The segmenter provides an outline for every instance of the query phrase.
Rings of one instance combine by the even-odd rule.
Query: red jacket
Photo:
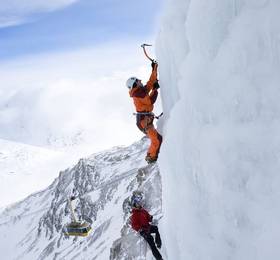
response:
[[[143,208],[137,209],[139,208],[133,208],[131,218],[130,217],[132,228],[137,231],[138,231],[141,229],[148,231],[150,227],[149,221],[150,223],[152,220],[152,216]]]

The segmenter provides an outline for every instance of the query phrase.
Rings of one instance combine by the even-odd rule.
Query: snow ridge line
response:
[[[137,172],[139,168],[134,168],[116,177],[112,180],[106,183],[101,184],[101,185],[93,190],[87,192],[80,196],[78,197],[83,197],[88,194],[104,188],[115,183],[132,175],[136,173],[134,172]],[[14,219],[11,219],[5,222],[0,223],[0,226],[7,224],[13,221],[15,222],[16,221],[29,216],[34,215],[45,210],[49,209],[50,206],[49,206],[41,209],[24,215],[11,217]],[[64,203],[68,201],[68,198],[61,202]]]
[[[87,192],[80,196],[81,197],[83,197],[88,194],[104,188],[115,183],[132,175],[136,173],[134,172],[137,172],[139,168],[134,168],[128,171],[123,174],[117,176],[112,180],[102,184],[98,187],[93,190]]]

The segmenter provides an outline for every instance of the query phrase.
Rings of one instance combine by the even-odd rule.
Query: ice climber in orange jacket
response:
[[[150,146],[148,150],[147,155],[145,159],[148,163],[152,163],[156,161],[158,157],[159,152],[162,141],[162,136],[158,133],[153,124],[154,117],[153,110],[154,104],[157,98],[159,86],[157,76],[157,72],[158,64],[153,61],[152,64],[152,72],[149,80],[146,85],[142,84],[141,80],[135,77],[132,77],[127,80],[126,84],[129,90],[129,94],[133,99],[136,110],[136,123],[139,129],[148,136],[151,142]]]

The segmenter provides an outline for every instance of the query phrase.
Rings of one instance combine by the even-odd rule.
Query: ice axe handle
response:
[[[149,56],[146,51],[145,47],[147,46],[151,46],[153,45],[146,44],[142,44],[141,46],[143,49],[145,55],[149,60],[153,62],[154,60],[150,57]]]

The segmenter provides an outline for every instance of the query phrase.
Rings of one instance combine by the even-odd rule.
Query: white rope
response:
[[[146,260],[147,250],[147,243],[144,239],[144,256],[145,260]]]
[[[140,250],[140,259],[142,260],[142,247],[141,234],[140,236],[140,244],[139,242]]]

